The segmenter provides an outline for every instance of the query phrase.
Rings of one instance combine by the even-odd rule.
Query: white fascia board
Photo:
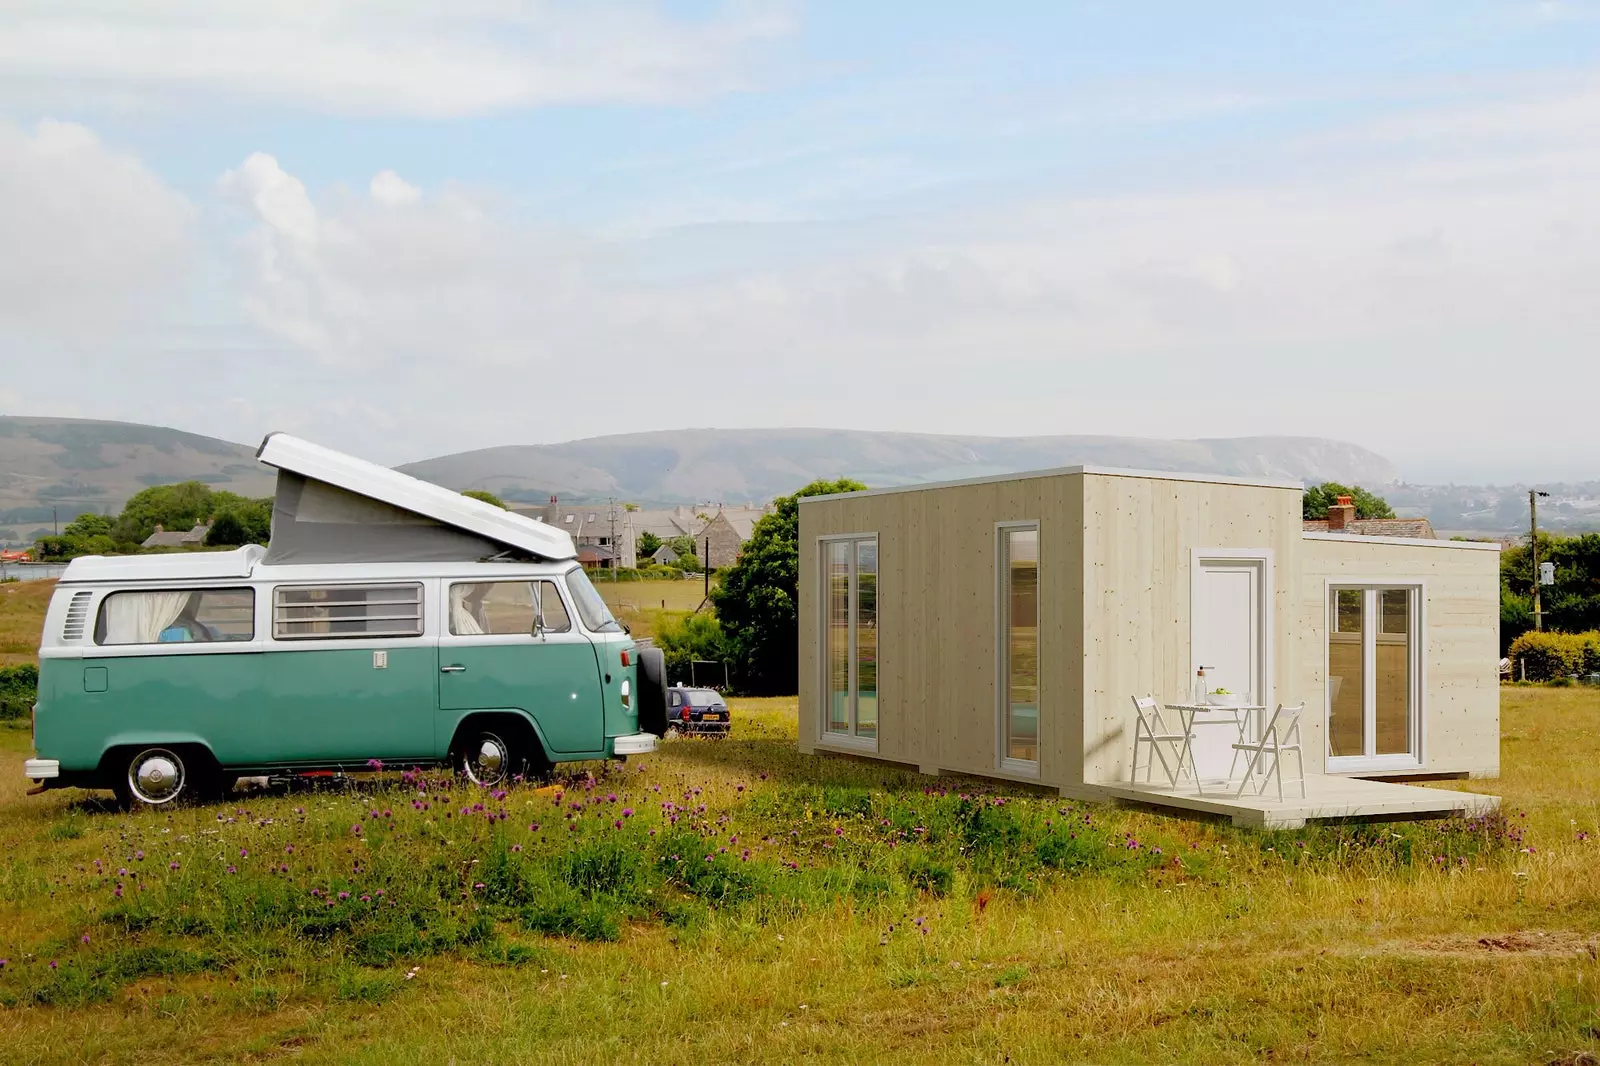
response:
[[[457,529],[554,561],[577,557],[573,539],[565,531],[396,471],[283,433],[271,433],[264,439],[256,457],[267,465],[312,479],[430,518]]]
[[[959,487],[983,485],[1022,480],[1070,475],[1087,475],[1258,487],[1304,491],[1304,482],[1287,479],[1250,478],[1192,472],[1160,471],[1090,465],[1077,465],[1064,467],[991,475],[937,482],[921,483],[851,492],[800,498],[800,504]]]
[[[1302,532],[1302,539],[1308,540],[1368,544],[1394,544],[1414,546],[1479,550],[1501,552],[1503,547],[1498,542],[1466,541],[1356,534],[1318,532]]]

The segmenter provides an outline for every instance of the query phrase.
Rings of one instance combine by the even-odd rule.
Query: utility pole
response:
[[[617,569],[620,563],[620,554],[616,534],[616,525],[617,515],[615,497],[610,499],[610,510],[609,514],[610,530],[609,542],[613,555],[611,569],[613,583],[617,582]]]
[[[1548,497],[1549,493],[1537,490],[1529,490],[1530,519],[1530,550],[1532,565],[1532,604],[1535,630],[1542,630],[1542,611],[1540,589],[1540,574],[1537,538],[1536,502],[1538,497]]]
[[[59,537],[59,524],[57,512],[57,508],[53,505],[52,510],[53,534]]]

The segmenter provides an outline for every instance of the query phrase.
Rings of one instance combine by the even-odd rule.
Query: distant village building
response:
[[[678,553],[668,547],[669,542],[686,535],[694,540],[696,557],[714,569],[732,565],[752,533],[755,522],[768,512],[767,508],[712,505],[679,505],[669,509],[627,510],[625,505],[608,503],[583,505],[562,504],[553,496],[547,505],[512,507],[513,512],[562,528],[572,536],[585,565],[605,569],[615,564],[628,569],[642,565],[637,543],[646,532],[655,536],[663,546],[642,561],[664,565],[678,562]],[[605,549],[589,553],[586,560],[584,548]]]
[[[141,543],[143,548],[165,547],[170,548],[186,548],[203,546],[211,525],[201,523],[186,531],[166,531],[161,524],[155,525],[155,531]]]
[[[1437,538],[1430,521],[1425,518],[1397,518],[1361,519],[1356,517],[1356,509],[1350,496],[1338,496],[1335,505],[1330,506],[1327,520],[1303,520],[1303,531],[1309,533],[1341,533],[1367,536],[1398,537],[1433,540]]]

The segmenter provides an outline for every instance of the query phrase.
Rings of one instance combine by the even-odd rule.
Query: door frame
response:
[[[1426,768],[1426,619],[1427,583],[1423,578],[1342,576],[1323,580],[1321,627],[1322,699],[1325,772],[1331,774],[1359,774],[1421,770]],[[1334,756],[1330,753],[1331,737],[1330,725],[1331,705],[1328,694],[1330,670],[1329,640],[1331,625],[1331,597],[1337,589],[1360,589],[1363,593],[1363,739],[1365,747],[1375,708],[1371,698],[1375,691],[1375,665],[1368,657],[1367,627],[1371,624],[1366,617],[1367,593],[1383,589],[1403,589],[1412,592],[1414,638],[1409,649],[1411,684],[1410,730],[1414,750],[1404,755]]]
[[[1275,634],[1274,606],[1275,596],[1275,557],[1271,548],[1196,548],[1191,550],[1190,566],[1189,643],[1189,666],[1185,676],[1186,684],[1192,688],[1194,675],[1200,664],[1196,658],[1201,573],[1204,565],[1211,561],[1240,564],[1254,564],[1259,568],[1258,597],[1259,632],[1257,638],[1257,649],[1259,674],[1255,702],[1270,709],[1275,707],[1275,672],[1274,668]],[[1260,721],[1251,724],[1253,729],[1260,730]]]

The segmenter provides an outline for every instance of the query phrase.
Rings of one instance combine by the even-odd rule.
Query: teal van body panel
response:
[[[227,770],[244,774],[323,769],[361,769],[372,758],[394,766],[443,762],[461,721],[475,712],[510,712],[526,719],[552,762],[612,758],[616,737],[637,735],[638,673],[631,654],[636,643],[609,618],[587,630],[567,599],[568,628],[531,634],[456,634],[449,632],[449,586],[459,580],[523,581],[522,573],[491,564],[439,564],[457,568],[440,577],[400,564],[390,574],[329,567],[328,578],[294,571],[185,579],[179,571],[211,560],[172,559],[175,574],[149,586],[134,578],[77,589],[67,582],[57,589],[42,635],[34,746],[39,759],[60,763],[50,786],[105,787],[100,768],[109,749],[139,746],[205,746]],[[184,589],[254,590],[253,632],[226,644],[208,641],[116,645],[103,643],[97,624],[105,599],[122,591]],[[294,639],[301,630],[281,632],[274,590],[285,585],[370,585],[414,582],[422,587],[417,637],[385,634]],[[563,582],[572,572],[527,565],[525,579]]]
[[[205,742],[224,763],[247,762],[265,752],[277,750],[280,738],[252,708],[259,708],[265,700],[262,653],[249,651],[207,654],[128,656],[90,659],[68,658],[42,660],[35,726],[35,748],[60,761],[64,770],[87,771],[97,768],[105,751],[120,743],[160,743]]]
[[[632,656],[636,646],[632,638],[625,634],[607,634],[593,637],[603,685],[604,713],[604,732],[607,739],[638,732],[636,700],[630,698],[628,705],[624,706],[621,698],[622,684],[626,680],[630,696],[638,690],[637,668],[633,663]],[[621,662],[624,651],[630,654],[630,665],[624,667]]]
[[[454,643],[438,647],[440,717],[454,723],[464,716],[461,712],[513,709],[523,711],[535,721],[549,756],[604,750],[603,699],[595,647],[579,633],[555,638],[514,638],[508,642],[472,644]]]
[[[343,762],[440,758],[450,737],[438,737],[435,724],[437,668],[433,643],[419,639],[409,644],[395,644],[382,648],[287,648],[264,653],[265,676],[271,683],[253,712],[269,725],[269,747],[253,751],[251,760],[279,763],[303,761]],[[236,714],[252,713],[241,704]]]

